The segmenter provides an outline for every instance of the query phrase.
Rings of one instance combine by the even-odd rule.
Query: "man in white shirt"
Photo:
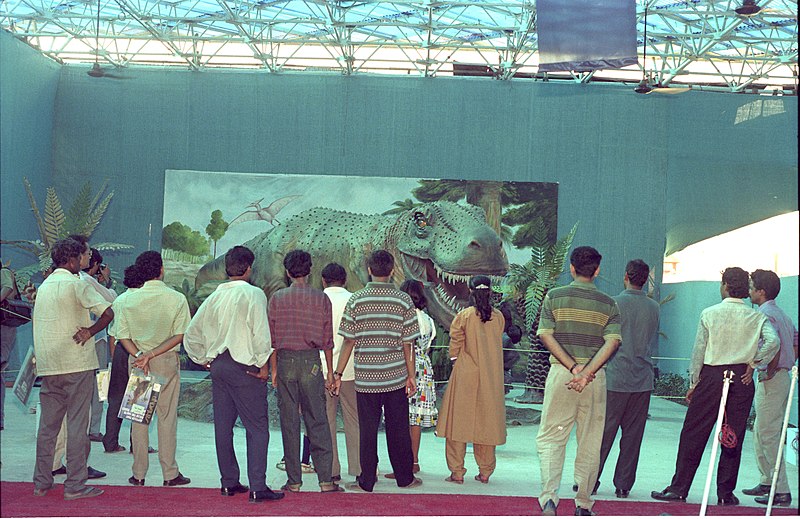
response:
[[[64,498],[68,500],[99,496],[103,491],[86,485],[88,456],[90,445],[87,433],[93,380],[98,366],[93,337],[113,319],[111,305],[86,283],[77,277],[85,247],[71,238],[55,242],[51,254],[56,269],[42,284],[38,291],[33,314],[34,332],[34,350],[37,361],[37,372],[43,379],[40,393],[41,413],[37,441],[36,463],[34,477],[34,496],[44,496],[53,486],[52,468],[56,438],[66,415],[67,423],[67,459]],[[92,324],[90,312],[101,317]]]
[[[732,493],[736,486],[747,419],[754,399],[755,390],[752,380],[753,371],[760,364],[773,358],[779,347],[778,337],[765,315],[745,305],[743,299],[749,296],[749,274],[741,268],[731,266],[723,272],[720,290],[723,301],[702,311],[690,366],[690,388],[686,396],[689,405],[681,432],[675,471],[671,484],[662,491],[651,491],[651,498],[663,501],[685,501],[718,415],[725,372],[733,372],[725,408],[727,423],[738,439],[733,446],[722,444],[716,479],[718,504],[725,506],[739,505],[739,499]]]
[[[263,291],[249,283],[255,254],[244,246],[235,246],[227,252],[225,258],[226,272],[230,280],[218,286],[212,294],[204,301],[191,321],[184,336],[184,346],[190,358],[201,365],[210,365],[214,414],[214,426],[217,457],[221,478],[221,495],[228,496],[248,492],[250,502],[281,499],[285,495],[267,488],[266,473],[269,429],[267,395],[268,361],[272,351],[267,315],[267,298]],[[233,429],[238,415],[241,419],[247,433],[247,468],[249,488],[240,483],[240,472],[233,445]]]
[[[348,474],[357,477],[360,473],[359,448],[359,427],[355,386],[354,360],[352,356],[348,361],[341,377],[342,383],[338,394],[334,395],[326,391],[326,410],[331,433],[332,445],[332,478],[334,482],[341,481],[341,467],[338,455],[337,434],[337,407],[341,403],[344,426],[348,464]],[[352,294],[345,287],[347,276],[345,269],[337,263],[330,263],[323,268],[321,275],[325,293],[331,301],[332,309],[332,323],[334,347],[332,363],[336,367],[344,340],[338,333],[344,309]],[[327,366],[324,360],[324,354],[320,352],[323,375],[327,378]]]

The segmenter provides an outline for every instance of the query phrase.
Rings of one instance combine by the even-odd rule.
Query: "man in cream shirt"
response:
[[[88,433],[91,394],[94,389],[93,381],[98,364],[93,337],[113,319],[114,314],[109,304],[88,284],[77,277],[85,247],[75,240],[67,239],[55,242],[51,254],[56,269],[39,288],[33,314],[34,350],[37,361],[37,372],[43,379],[40,394],[41,412],[34,477],[34,496],[44,496],[53,486],[52,468],[56,439],[65,415],[67,423],[67,459],[64,498],[68,500],[92,497],[102,494],[102,490],[86,486],[88,453],[90,449]],[[92,324],[90,312],[100,317]]]
[[[337,395],[326,394],[326,410],[331,433],[332,447],[332,475],[335,482],[341,480],[341,467],[338,456],[337,433],[337,407],[341,403],[344,426],[348,464],[348,474],[357,477],[360,473],[359,448],[359,427],[355,386],[354,359],[351,355],[341,376],[342,384]],[[346,271],[340,264],[330,263],[323,268],[321,275],[325,293],[331,301],[332,309],[332,322],[334,346],[332,363],[336,367],[344,340],[338,333],[344,309],[352,294],[344,287],[347,279]],[[320,352],[323,374],[327,379],[327,366],[324,360],[324,353]]]
[[[188,304],[184,295],[170,288],[162,281],[164,273],[161,255],[155,251],[146,251],[137,257],[135,266],[144,281],[144,285],[114,307],[117,311],[115,328],[118,341],[130,353],[129,366],[141,368],[146,373],[151,372],[163,381],[156,407],[159,455],[164,486],[186,485],[191,481],[180,473],[175,457],[177,438],[177,409],[180,386],[180,373],[178,349],[190,320]],[[143,486],[149,465],[148,452],[149,439],[148,424],[132,423],[131,428],[134,462],[129,483],[136,486]]]
[[[218,464],[221,475],[221,495],[228,496],[248,492],[250,502],[281,499],[285,494],[273,491],[266,486],[266,473],[269,429],[267,395],[268,359],[272,352],[270,333],[267,318],[267,300],[264,291],[248,283],[255,254],[245,246],[235,246],[227,252],[225,258],[226,272],[230,280],[218,286],[200,307],[186,330],[184,346],[192,361],[211,367],[215,439]],[[233,445],[233,429],[238,415],[247,431],[247,468],[249,488],[240,483],[240,472]]]

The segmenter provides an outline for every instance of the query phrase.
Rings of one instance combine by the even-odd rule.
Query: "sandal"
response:
[[[295,493],[299,493],[301,488],[301,484],[295,484],[285,483],[281,488],[281,490],[290,492]]]
[[[320,484],[321,493],[340,492],[345,492],[344,488],[334,483]]]
[[[459,484],[463,484],[464,483],[464,479],[462,478],[458,478],[454,477],[452,474],[446,478],[445,481],[448,482]]]
[[[483,484],[488,484],[489,480],[489,476],[485,476],[485,477],[480,474],[477,474],[474,479],[477,481],[481,482]]]

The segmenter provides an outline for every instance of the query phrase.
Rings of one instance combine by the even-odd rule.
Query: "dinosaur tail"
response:
[[[204,285],[210,282],[218,281],[222,281],[227,278],[225,270],[225,256],[221,254],[221,256],[205,264],[199,271],[195,279],[195,287],[198,291]]]

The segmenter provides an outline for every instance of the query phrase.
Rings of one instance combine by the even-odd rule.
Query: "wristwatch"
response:
[[[134,358],[138,358],[144,354],[145,353],[141,350],[138,350],[134,356]]]
[[[340,379],[343,375],[343,373],[337,371],[333,371],[333,375],[336,377],[337,375]]]

